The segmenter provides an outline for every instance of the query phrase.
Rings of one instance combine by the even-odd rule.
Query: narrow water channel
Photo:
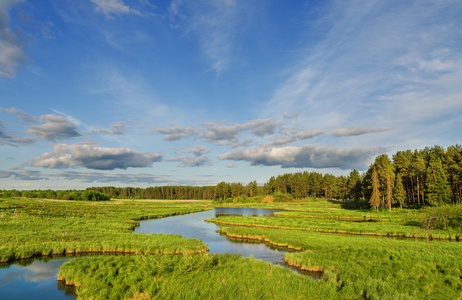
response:
[[[140,222],[140,226],[134,229],[134,233],[174,234],[178,234],[185,238],[201,239],[209,248],[211,253],[216,253],[220,254],[227,253],[232,253],[239,254],[245,257],[253,256],[254,258],[280,265],[289,268],[295,272],[313,277],[315,279],[320,279],[321,275],[316,272],[306,272],[290,266],[284,262],[284,256],[288,249],[274,247],[264,243],[248,241],[239,241],[231,240],[217,232],[220,227],[213,223],[207,223],[203,219],[210,219],[221,216],[237,215],[242,216],[271,216],[276,212],[283,211],[281,210],[244,208],[215,208],[212,210],[184,215],[175,216],[159,219],[148,220]]]
[[[201,239],[209,248],[211,253],[236,253],[246,257],[252,256],[259,259],[288,267],[284,262],[284,255],[288,249],[279,249],[262,243],[233,241],[218,233],[219,226],[203,220],[225,215],[260,216],[268,216],[280,210],[237,208],[217,208],[213,210],[152,220],[141,221],[139,227],[135,228],[134,233],[177,234],[187,238]],[[74,299],[77,297],[69,287],[63,286],[57,281],[57,276],[60,266],[71,258],[42,258],[27,260],[10,264],[0,264],[0,299]],[[316,274],[306,274],[316,279]],[[295,272],[301,272],[292,267]]]

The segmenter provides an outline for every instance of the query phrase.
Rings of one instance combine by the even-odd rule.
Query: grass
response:
[[[427,231],[420,226],[420,220],[424,214],[422,210],[401,209],[397,208],[393,209],[391,213],[387,211],[381,211],[378,213],[370,210],[360,209],[342,209],[345,203],[338,201],[329,201],[317,199],[307,202],[260,204],[253,207],[264,208],[284,209],[287,211],[281,212],[276,212],[273,218],[260,217],[224,216],[208,220],[220,225],[233,226],[244,226],[280,229],[305,230],[330,233],[338,233],[343,234],[414,238],[427,239]],[[431,230],[431,237],[434,239],[442,239],[459,240],[462,236],[462,232],[461,228],[451,228],[443,230]],[[250,207],[246,205],[238,205],[238,207]]]
[[[378,213],[360,209],[343,209],[344,204],[336,201],[314,200],[308,202],[238,205],[244,207],[287,209],[273,217],[217,217],[213,222],[238,226],[222,226],[220,230],[230,237],[257,240],[295,250],[284,255],[287,262],[306,270],[323,271],[323,281],[317,281],[259,260],[232,255],[206,254],[207,247],[200,240],[186,239],[173,235],[133,234],[132,229],[140,220],[205,210],[209,206],[186,204],[171,205],[146,201],[74,202],[61,202],[25,199],[0,199],[0,260],[7,261],[39,255],[116,252],[134,254],[119,256],[96,256],[75,258],[61,267],[59,278],[67,284],[75,285],[80,299],[235,299],[279,298],[291,299],[460,299],[462,295],[462,243],[456,242],[381,238],[369,236],[324,233],[320,232],[390,234],[426,236],[426,232],[418,225],[422,211],[394,209],[392,213],[382,211]],[[432,231],[433,236],[451,237],[461,234],[459,229]]]
[[[239,237],[261,239],[274,245],[286,246],[303,250],[286,254],[285,258],[288,263],[311,271],[324,271],[324,281],[336,284],[336,293],[334,298],[345,299],[349,298],[354,299],[362,298],[369,299],[460,299],[462,290],[462,244],[457,242],[431,242],[394,239],[382,239],[374,237],[367,237],[327,234],[312,232],[244,227],[228,227],[221,230],[227,234],[235,238]]]
[[[163,256],[146,256],[142,255],[118,257],[94,257],[87,259],[77,259],[64,264],[61,268],[59,278],[68,284],[77,285],[76,291],[79,299],[220,299],[267,299],[277,297],[283,299],[335,299],[336,289],[335,283],[314,281],[309,277],[300,275],[279,266],[273,266],[268,263],[251,258],[244,258],[237,255],[221,255],[203,254],[205,255]]]
[[[192,239],[184,239],[177,235],[150,235],[144,234],[134,235],[131,230],[139,224],[140,220],[201,211],[208,208],[204,206],[185,204],[171,205],[159,203],[135,202],[131,201],[105,202],[69,202],[47,201],[32,199],[0,199],[0,262],[4,262],[38,256],[84,253],[106,252],[127,253],[151,253],[155,254],[172,253],[204,253],[209,249],[201,241]]]

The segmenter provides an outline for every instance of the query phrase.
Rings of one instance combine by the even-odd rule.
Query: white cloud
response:
[[[211,66],[209,70],[219,73],[224,70],[230,67],[231,63],[236,57],[237,48],[236,41],[238,34],[243,31],[252,19],[250,12],[252,9],[249,3],[245,2],[204,0],[206,1],[191,1],[173,0],[170,6],[170,13],[171,27],[182,29],[185,35],[191,33],[198,38],[199,46],[209,61]]]
[[[281,146],[286,145],[299,140],[304,140],[316,137],[317,136],[324,134],[324,130],[316,130],[314,131],[303,131],[294,133],[287,136],[282,137],[275,139],[269,143],[269,146]]]
[[[365,134],[370,133],[378,132],[382,132],[391,130],[391,128],[379,128],[359,127],[351,127],[347,128],[339,128],[334,130],[329,133],[330,136],[340,137],[349,136],[356,136]]]
[[[211,152],[211,149],[208,149],[202,146],[197,145],[192,148],[183,150],[181,151],[184,153],[192,153],[196,156],[201,156],[210,152]]]
[[[134,168],[146,167],[150,167],[154,162],[158,162],[162,160],[162,156],[160,153],[144,152],[138,152],[125,148],[110,148],[100,147],[93,143],[77,143],[71,145],[61,144],[55,145],[53,152],[46,153],[41,156],[34,159],[30,162],[32,166],[50,168],[84,167],[89,169],[106,170]]]
[[[8,13],[12,7],[24,1],[25,0],[5,0],[0,2],[0,77],[4,77],[11,78],[16,76],[16,69],[29,61],[23,51],[21,42],[19,39],[9,26],[10,19]]]
[[[183,138],[193,137],[199,134],[199,132],[192,127],[191,126],[187,127],[179,126],[172,126],[168,128],[158,128],[153,131],[161,134],[165,134],[163,139],[167,141],[174,141],[179,140]]]
[[[274,148],[260,148],[239,149],[219,155],[218,158],[222,160],[247,161],[252,165],[257,166],[280,166],[284,168],[324,168],[355,169],[364,170],[372,158],[386,149],[377,147],[365,149],[365,148],[346,149],[330,148],[307,144],[300,147],[293,147],[293,146]]]
[[[266,116],[278,116],[296,111],[303,112],[297,119],[330,130],[332,136],[356,135],[369,132],[366,128],[388,129],[393,127],[395,134],[386,136],[387,140],[382,140],[381,144],[398,144],[402,142],[401,137],[411,135],[423,128],[435,138],[446,134],[449,130],[438,133],[433,130],[435,122],[459,118],[458,124],[462,126],[459,115],[453,113],[462,109],[462,50],[461,46],[462,4],[456,1],[417,1],[401,3],[382,1],[330,2],[325,6],[324,17],[308,22],[307,33],[309,43],[293,65],[285,82],[276,89],[271,100],[262,113]],[[355,140],[354,144],[369,145],[374,141],[365,138]],[[311,32],[316,32],[318,43],[312,44]],[[447,136],[454,143],[455,136]],[[353,123],[358,128],[352,129]],[[428,145],[417,145],[422,148]]]
[[[5,126],[3,125],[1,121],[0,122],[0,144],[5,144],[11,146],[24,146],[32,144],[34,141],[32,138],[26,137],[11,136],[6,130],[4,130]]]
[[[140,15],[142,14],[139,11],[129,7],[129,6],[125,4],[123,0],[90,0],[95,6],[95,11],[99,13],[104,14],[107,18],[111,18],[113,16],[111,15],[122,14],[131,14],[129,13]]]
[[[14,107],[12,107],[8,109],[0,107],[0,111],[6,112],[9,114],[13,114],[18,115],[19,118],[26,122],[31,123],[38,123],[39,121],[34,117],[26,113],[21,110]]]
[[[125,122],[121,121],[117,122],[115,122],[110,125],[110,129],[93,129],[88,131],[88,133],[92,133],[109,134],[120,135],[124,135],[126,132]]]
[[[55,142],[64,140],[71,139],[81,136],[81,133],[78,132],[76,125],[65,118],[57,115],[47,114],[49,115],[42,115],[39,120],[41,122],[45,124],[39,125],[32,125],[27,129],[27,133],[38,138],[46,140],[51,142]]]
[[[164,160],[167,161],[174,161],[181,162],[181,166],[186,167],[197,167],[208,166],[212,165],[212,164],[211,160],[207,157],[199,156],[186,156],[184,157],[168,158]]]
[[[266,135],[272,134],[283,124],[274,122],[271,118],[266,119],[258,119],[250,121],[246,123],[236,123],[229,125],[222,124],[211,122],[207,122],[202,124],[206,127],[201,135],[201,138],[209,142],[219,145],[230,145],[238,142],[238,137],[240,133],[247,130],[256,135],[262,137]]]

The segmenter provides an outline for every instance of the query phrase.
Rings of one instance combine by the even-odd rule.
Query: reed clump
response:
[[[291,299],[307,298],[314,299],[334,299],[336,292],[335,284],[323,282],[314,281],[309,277],[299,275],[279,266],[251,258],[246,258],[236,255],[204,254],[206,255],[160,256],[146,256],[142,255],[117,257],[92,257],[88,259],[76,259],[66,263],[60,268],[59,279],[67,284],[80,285],[75,289],[79,299],[131,299],[142,295],[148,299],[268,299],[272,298]]]

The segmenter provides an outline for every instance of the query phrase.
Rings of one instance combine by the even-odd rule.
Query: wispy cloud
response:
[[[94,133],[107,134],[118,135],[122,135],[126,134],[126,126],[125,122],[121,121],[117,122],[115,122],[110,125],[110,129],[93,129],[88,131],[88,133]]]
[[[291,143],[296,141],[310,139],[318,136],[323,134],[325,130],[315,130],[313,131],[303,131],[290,134],[289,135],[278,138],[275,139],[268,144],[268,146],[283,146]]]
[[[174,141],[179,140],[185,138],[197,136],[199,132],[191,126],[188,127],[180,126],[175,125],[167,128],[158,128],[153,130],[153,132],[159,133],[164,135],[164,140],[169,141]]]
[[[162,161],[162,154],[149,152],[139,152],[126,148],[110,148],[100,147],[94,143],[77,143],[72,145],[60,144],[54,146],[54,151],[45,154],[30,161],[31,166],[58,169],[63,169],[73,167],[82,167],[90,169],[105,170],[150,167],[155,162]]]
[[[428,130],[440,118],[459,118],[450,112],[462,110],[462,51],[460,43],[462,19],[458,17],[462,12],[462,5],[456,1],[419,1],[398,3],[394,1],[352,1],[346,2],[330,2],[325,7],[324,18],[308,22],[307,37],[312,31],[323,37],[313,44],[311,40],[298,58],[285,82],[278,87],[263,113],[268,117],[298,111],[304,112],[297,120],[311,123],[331,131],[331,135],[338,136],[355,135],[369,131],[365,128],[397,128],[396,134],[383,143],[399,143],[399,137],[428,124]],[[352,123],[359,127],[352,130]]]
[[[356,136],[371,133],[388,131],[392,129],[393,128],[379,128],[359,127],[351,127],[347,128],[340,128],[333,130],[328,134],[331,136],[339,137],[350,136]]]
[[[5,178],[3,179],[10,178],[14,178],[17,180],[48,180],[48,176],[43,174],[39,171],[33,170],[10,170],[6,171],[4,170],[0,170],[0,178]]]
[[[208,166],[212,165],[212,161],[208,157],[202,156],[212,151],[202,146],[197,145],[189,149],[185,149],[180,152],[176,153],[179,157],[165,159],[165,161],[174,161],[181,162],[182,167],[195,167]],[[181,156],[182,152],[188,154],[192,152],[193,156]]]
[[[242,32],[248,24],[251,19],[249,13],[252,9],[247,2],[227,0],[228,1],[215,1],[211,0],[199,1],[191,1],[175,0],[171,2],[170,9],[171,26],[183,30],[185,35],[192,33],[198,40],[201,49],[209,61],[211,66],[209,70],[219,73],[230,67],[232,61],[236,58],[238,33]]]
[[[31,138],[27,137],[13,136],[6,131],[5,127],[0,120],[0,144],[5,144],[11,146],[26,146],[31,144],[35,142],[35,140]]]
[[[11,29],[9,26],[10,19],[9,14],[10,9],[15,6],[24,1],[25,0],[10,0],[6,1],[0,1],[0,77],[12,78],[16,76],[16,69],[29,61],[22,48],[22,43],[15,33]]]
[[[39,121],[34,117],[27,113],[26,113],[19,109],[14,107],[8,108],[8,109],[0,107],[0,111],[10,114],[16,115],[25,122],[32,123],[39,123]]]
[[[138,10],[131,8],[127,5],[125,4],[123,0],[90,0],[94,5],[96,13],[97,12],[103,14],[108,18],[112,18],[114,16],[112,15],[127,14],[132,14],[141,15],[141,14]]]

